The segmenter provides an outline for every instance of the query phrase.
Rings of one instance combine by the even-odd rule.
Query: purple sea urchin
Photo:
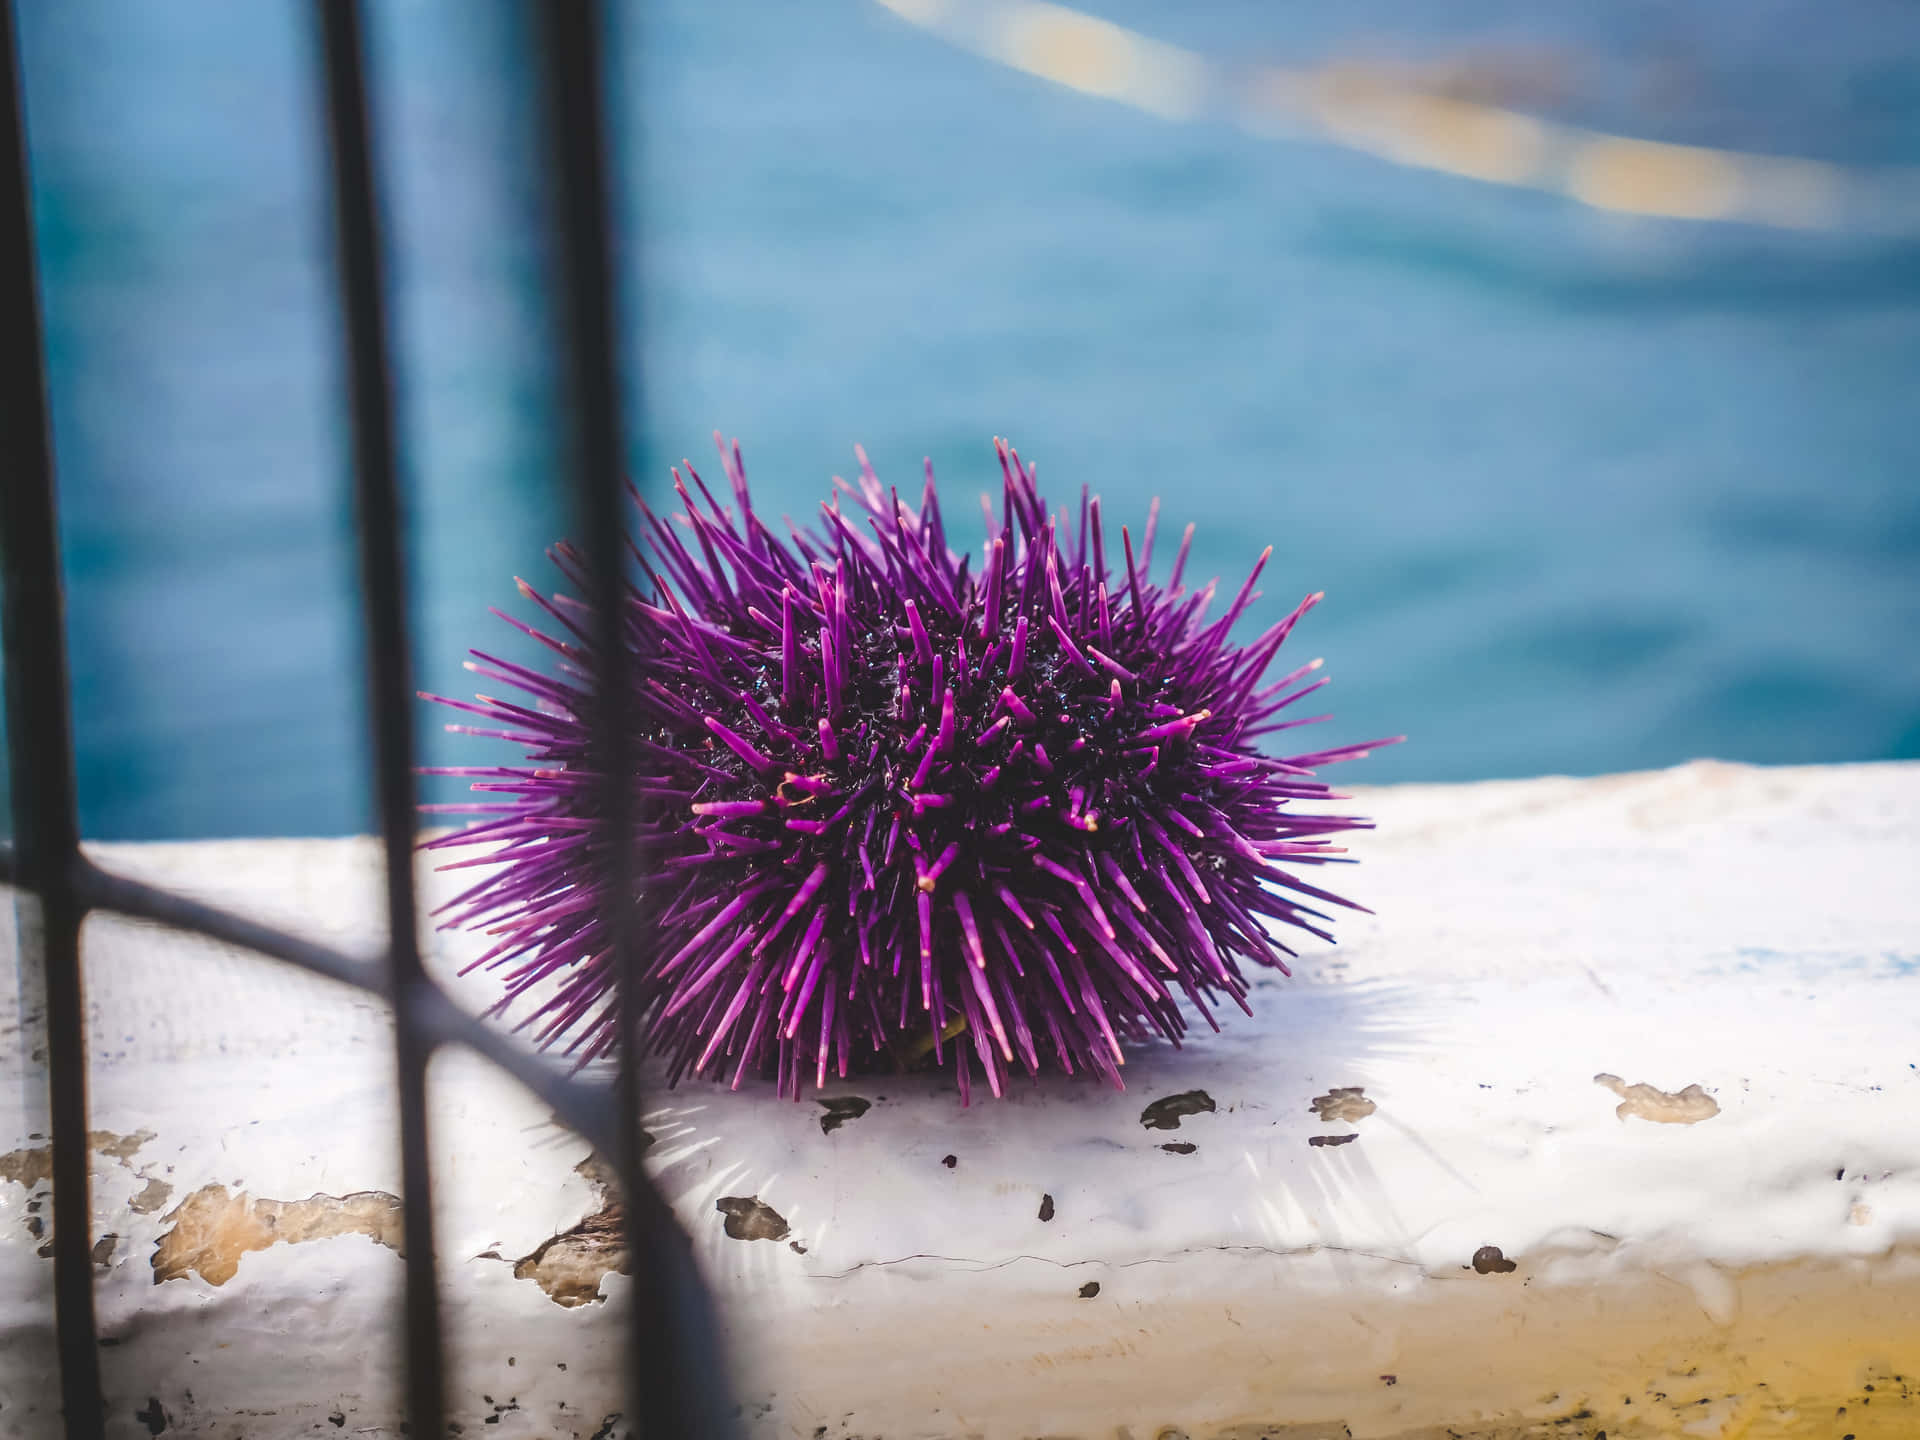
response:
[[[1221,996],[1247,1009],[1244,963],[1288,970],[1267,920],[1328,938],[1309,900],[1360,909],[1298,875],[1339,856],[1328,837],[1368,822],[1296,811],[1291,802],[1337,798],[1313,772],[1384,741],[1273,759],[1255,749],[1259,738],[1313,722],[1282,714],[1322,684],[1317,659],[1263,685],[1266,668],[1318,593],[1245,646],[1228,636],[1251,602],[1270,547],[1220,616],[1206,620],[1216,587],[1183,588],[1191,525],[1163,585],[1150,579],[1158,501],[1137,550],[1126,528],[1113,566],[1099,500],[1082,491],[1077,525],[1048,512],[1030,465],[996,441],[1004,485],[979,574],[950,551],[930,467],[917,511],[881,486],[862,451],[858,486],[838,480],[821,529],[777,537],[753,510],[738,446],[720,448],[735,507],[719,505],[690,465],[673,474],[684,511],[667,523],[643,505],[645,591],[630,586],[625,631],[635,656],[632,714],[638,849],[651,873],[642,1003],[648,1043],[678,1077],[726,1057],[734,1082],[771,1073],[781,1094],[880,1063],[950,1062],[964,1102],[976,1058],[997,1096],[1014,1066],[1094,1071],[1119,1085],[1123,1041],[1184,1034],[1181,993],[1210,1024]],[[523,691],[534,703],[442,701],[486,718],[486,727],[452,726],[527,746],[529,764],[440,771],[474,777],[485,818],[429,847],[488,847],[460,864],[495,868],[447,907],[447,921],[498,937],[474,966],[506,967],[504,1009],[550,979],[551,991],[521,1023],[586,1061],[613,1049],[612,981],[590,858],[598,782],[588,764],[595,690],[591,629],[578,603],[519,585],[559,628],[554,637],[512,620],[563,658],[557,678],[477,652],[470,669]],[[552,552],[563,574],[580,584],[580,555],[564,543]]]

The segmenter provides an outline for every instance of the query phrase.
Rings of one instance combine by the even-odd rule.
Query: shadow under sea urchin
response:
[[[1381,740],[1281,758],[1260,754],[1257,740],[1311,722],[1285,713],[1320,684],[1318,659],[1262,684],[1269,665],[1317,593],[1248,645],[1230,641],[1271,548],[1221,614],[1207,620],[1216,587],[1184,588],[1191,525],[1163,585],[1151,581],[1157,501],[1138,550],[1123,527],[1120,568],[1110,567],[1100,500],[1081,490],[1078,521],[1048,511],[1031,466],[997,441],[1004,495],[978,576],[949,547],[930,466],[917,510],[882,486],[861,451],[859,484],[838,481],[819,528],[776,536],[753,509],[737,443],[720,451],[735,506],[720,505],[690,464],[673,475],[684,511],[665,522],[642,503],[644,588],[629,584],[624,632],[632,651],[633,792],[652,934],[639,982],[646,1042],[677,1078],[726,1057],[734,1083],[770,1074],[783,1096],[853,1070],[950,1061],[964,1103],[976,1058],[996,1096],[1015,1066],[1095,1072],[1119,1086],[1123,1042],[1184,1035],[1182,993],[1209,1025],[1222,998],[1247,1009],[1246,965],[1288,970],[1268,921],[1330,939],[1316,903],[1361,908],[1300,877],[1341,857],[1329,838],[1367,821],[1299,812],[1294,802],[1337,799],[1315,769],[1364,754]],[[585,1063],[615,1048],[614,990],[594,854],[599,779],[590,766],[596,668],[586,607],[519,586],[558,627],[552,636],[503,615],[561,657],[552,676],[475,651],[473,670],[524,692],[530,702],[433,700],[485,717],[485,727],[452,726],[526,746],[526,764],[437,771],[470,776],[486,802],[448,807],[484,817],[427,848],[487,847],[470,861],[487,876],[445,907],[446,923],[497,937],[475,964],[506,971],[501,1012],[549,980],[552,992],[520,1023]],[[580,553],[564,542],[550,553],[569,581],[584,588]]]

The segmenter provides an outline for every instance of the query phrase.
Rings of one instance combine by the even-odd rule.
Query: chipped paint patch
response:
[[[143,1187],[129,1200],[129,1207],[135,1214],[151,1214],[163,1208],[172,1195],[173,1188],[171,1184],[158,1178],[149,1178]]]
[[[855,1095],[817,1099],[815,1103],[824,1111],[820,1118],[820,1126],[823,1133],[829,1134],[848,1121],[857,1119],[866,1114],[871,1107],[871,1102]]]
[[[401,1249],[402,1204],[392,1193],[369,1191],[337,1196],[317,1194],[300,1201],[261,1200],[217,1184],[198,1189],[161,1221],[171,1227],[160,1236],[152,1261],[155,1285],[196,1273],[214,1286],[222,1286],[234,1276],[244,1255],[281,1243],[296,1244],[343,1235],[362,1235],[398,1253]]]
[[[1627,1085],[1616,1075],[1601,1073],[1594,1076],[1594,1082],[1621,1097],[1621,1104],[1616,1107],[1616,1115],[1622,1120],[1637,1118],[1664,1124],[1693,1124],[1716,1116],[1721,1112],[1717,1102],[1697,1084],[1691,1084],[1677,1092],[1667,1092],[1645,1083]]]
[[[17,1149],[0,1155],[0,1180],[10,1181],[30,1190],[51,1181],[51,1157],[50,1146]]]
[[[16,1183],[29,1190],[51,1181],[51,1145],[41,1145],[17,1149],[0,1155],[0,1180]],[[107,1157],[127,1166],[135,1153],[155,1137],[154,1131],[143,1129],[126,1135],[100,1129],[88,1132],[89,1145],[93,1152]]]
[[[1327,1094],[1316,1097],[1310,1102],[1310,1109],[1323,1123],[1356,1122],[1374,1114],[1377,1108],[1375,1102],[1365,1097],[1363,1086],[1333,1087]]]
[[[52,1174],[51,1145],[43,1144],[0,1154],[0,1180],[18,1184],[31,1195],[25,1208],[24,1224],[30,1238],[37,1243],[36,1257],[50,1259],[55,1251],[45,1218],[38,1213],[42,1196],[34,1193],[51,1184]],[[154,1131],[144,1129],[125,1134],[104,1130],[88,1131],[89,1148],[97,1155],[104,1156],[148,1182],[131,1207],[138,1213],[148,1213],[166,1202],[172,1187],[149,1178],[144,1167],[136,1170],[132,1157],[156,1136]],[[98,1237],[90,1250],[94,1263],[104,1269],[109,1264],[117,1236],[110,1235]],[[147,1209],[142,1209],[138,1200],[158,1194]]]
[[[623,1216],[615,1174],[597,1154],[589,1154],[574,1169],[593,1186],[600,1201],[599,1208],[569,1229],[550,1238],[514,1264],[514,1278],[535,1281],[556,1304],[569,1309],[603,1300],[599,1286],[608,1273],[628,1273]]]
[[[158,1398],[150,1397],[146,1409],[136,1409],[133,1416],[146,1430],[149,1435],[157,1436],[164,1432],[172,1422],[172,1418]]]
[[[723,1197],[715,1201],[715,1209],[726,1217],[724,1225],[725,1233],[731,1238],[743,1240],[767,1239],[777,1241],[788,1237],[790,1229],[784,1217],[756,1196],[741,1197]]]
[[[1148,1129],[1170,1130],[1179,1128],[1182,1119],[1200,1113],[1213,1113],[1216,1109],[1216,1103],[1205,1090],[1193,1090],[1164,1097],[1148,1104],[1141,1113],[1140,1123]]]
[[[89,1145],[94,1152],[125,1163],[140,1149],[155,1138],[155,1132],[144,1128],[130,1134],[118,1134],[109,1131],[97,1130],[89,1131]]]

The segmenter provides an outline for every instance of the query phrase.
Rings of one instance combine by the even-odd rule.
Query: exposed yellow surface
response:
[[[1077,1394],[1089,1413],[1126,1415],[1135,1437],[1163,1434],[1150,1402],[1129,1394],[1126,1373],[1143,1356],[1193,1350],[1186,1367],[1220,1421],[1165,1431],[1189,1440],[1320,1440],[1594,1440],[1841,1440],[1909,1440],[1920,1433],[1920,1264],[1893,1262],[1902,1278],[1891,1283],[1886,1261],[1795,1263],[1707,1277],[1681,1271],[1654,1289],[1602,1278],[1555,1284],[1537,1264],[1512,1274],[1414,1277],[1393,1300],[1354,1297],[1277,1323],[1251,1296],[1222,1293],[1183,1307],[1144,1308],[1127,1343],[1050,1345],[1039,1323],[1029,1367],[1068,1408]],[[1725,1284],[1729,1308],[1714,1319],[1698,1302],[1699,1284]],[[1358,1400],[1347,1378],[1358,1362],[1377,1374],[1370,1397]],[[1165,1401],[1174,1410],[1200,1408],[1181,1395]],[[1223,1307],[1240,1323],[1220,1326]]]
[[[212,1285],[221,1286],[234,1277],[245,1254],[281,1243],[294,1244],[342,1235],[361,1234],[397,1252],[401,1246],[401,1205],[395,1196],[382,1192],[360,1192],[343,1196],[315,1195],[303,1201],[258,1200],[244,1193],[230,1193],[224,1185],[208,1185],[194,1192],[162,1221],[172,1227],[162,1234],[151,1261],[155,1284],[197,1272]]]

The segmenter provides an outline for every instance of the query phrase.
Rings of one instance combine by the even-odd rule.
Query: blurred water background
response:
[[[1330,660],[1328,743],[1406,731],[1411,742],[1351,768],[1353,782],[1600,772],[1713,756],[1768,763],[1920,756],[1920,243],[1897,223],[1800,231],[1639,219],[1213,123],[1179,124],[1063,88],[950,47],[867,0],[661,0],[624,10],[618,58],[626,273],[645,396],[634,473],[656,489],[670,460],[709,457],[713,428],[740,435],[764,507],[804,517],[863,441],[883,476],[913,485],[928,454],[971,542],[975,493],[995,482],[991,436],[1011,435],[1060,496],[1088,481],[1125,518],[1161,494],[1172,533],[1193,520],[1197,572],[1237,578],[1271,541],[1262,626],[1310,589],[1329,597],[1288,646]],[[368,825],[357,607],[309,7],[293,0],[28,0],[21,7],[65,536],[83,828],[95,838],[350,833]],[[470,0],[373,0],[415,559],[420,684],[463,695],[465,646],[527,654],[486,606],[517,606],[511,578],[551,579],[541,551],[566,525],[556,506],[533,110],[522,8]],[[1797,0],[1323,5],[1223,0],[1203,6],[1091,5],[1102,14],[1206,53],[1305,66],[1373,58],[1465,68],[1574,122],[1655,139],[1815,157],[1858,168],[1920,164],[1920,10],[1879,0],[1835,8]],[[484,762],[482,741],[449,741],[422,707],[430,761]]]

